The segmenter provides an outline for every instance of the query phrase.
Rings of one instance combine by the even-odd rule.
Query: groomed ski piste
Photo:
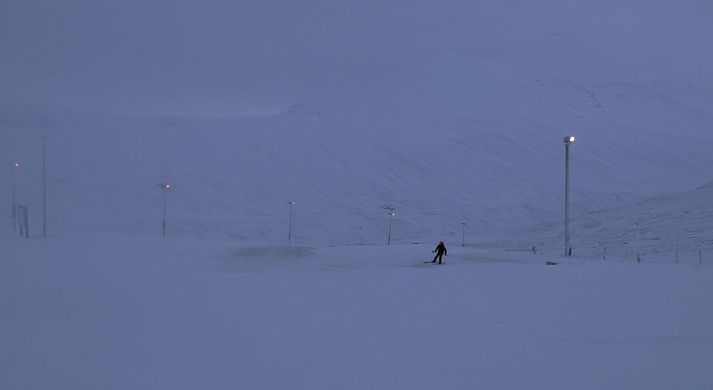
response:
[[[713,257],[703,238],[711,236],[711,186],[627,206],[626,212],[615,209],[574,217],[573,234],[577,249],[572,257],[563,258],[561,236],[548,227],[466,235],[447,241],[448,253],[442,265],[427,264],[437,241],[412,243],[398,231],[406,226],[394,222],[391,245],[381,242],[340,245],[324,243],[304,244],[304,214],[294,211],[293,244],[289,247],[285,233],[281,244],[226,237],[191,236],[168,219],[166,239],[161,238],[160,211],[144,231],[126,232],[111,226],[89,229],[51,229],[43,239],[37,217],[29,240],[3,233],[0,267],[0,338],[3,342],[1,387],[15,389],[232,389],[236,388],[347,389],[521,388],[636,389],[707,388],[713,381],[713,315],[709,307],[713,290]],[[182,209],[174,212],[189,219],[201,216]],[[632,221],[641,221],[640,233],[635,235]],[[605,258],[601,252],[603,242],[610,246]],[[385,220],[379,231],[387,235]],[[281,230],[287,234],[286,217]]]
[[[3,240],[3,260],[0,264],[0,291],[3,388],[12,389],[278,389],[426,389],[515,388],[562,389],[704,389],[713,383],[713,316],[710,309],[713,267],[688,259],[677,264],[548,257],[451,245],[443,265],[423,264],[432,257],[432,245],[348,246],[332,247],[244,246],[225,240],[196,241],[94,234],[78,234],[64,237],[33,240]],[[546,259],[559,264],[546,266]]]

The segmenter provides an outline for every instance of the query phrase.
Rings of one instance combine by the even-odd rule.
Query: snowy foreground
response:
[[[0,389],[546,389],[713,389],[713,267],[709,264],[654,264],[617,261],[572,260],[548,267],[544,261],[562,259],[450,246],[445,266],[423,264],[431,255],[431,245],[404,245],[308,248],[243,247],[228,241],[155,240],[100,235],[26,240],[1,238],[0,283]]]

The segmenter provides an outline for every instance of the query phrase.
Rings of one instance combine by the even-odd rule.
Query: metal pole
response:
[[[640,254],[641,250],[640,237],[640,230],[639,223],[635,221],[636,233],[636,256],[637,262],[640,262]]]
[[[291,239],[292,233],[291,235],[292,226],[292,222],[293,208],[294,202],[290,200],[289,205],[289,215],[288,234],[288,246],[291,246]]]
[[[389,213],[389,227],[388,232],[387,245],[390,245],[391,232],[392,222],[393,213]]]
[[[12,212],[13,226],[13,230],[16,231],[17,229],[16,206],[16,200],[15,177],[15,172],[17,165],[16,161],[10,164],[11,168],[12,178]]]
[[[25,238],[28,239],[29,239],[29,224],[28,211],[27,206],[24,206],[23,209],[23,217],[25,233]]]
[[[163,212],[162,231],[162,237],[165,238],[166,236],[166,207],[167,191],[168,190],[164,189],[163,194]]]
[[[462,223],[462,247],[465,247],[465,227],[467,223],[463,222]]]
[[[30,237],[30,223],[29,219],[30,219],[29,215],[29,211],[27,211],[27,207],[26,205],[23,209],[22,218],[24,219],[25,223],[25,238],[29,239]]]
[[[678,263],[679,258],[678,241],[679,240],[676,240],[675,247],[675,263]]]
[[[565,142],[565,234],[565,243],[564,256],[568,257],[570,236],[569,227],[569,143]]]
[[[42,136],[43,156],[43,238],[46,238],[46,140],[47,136]]]

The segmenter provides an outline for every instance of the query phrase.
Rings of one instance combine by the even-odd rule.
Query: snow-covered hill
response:
[[[710,183],[694,190],[662,196],[610,209],[582,214],[572,220],[574,256],[595,259],[634,261],[638,253],[641,261],[697,263],[701,261],[710,261],[713,257],[713,184]],[[496,248],[512,251],[531,252],[534,245],[537,255],[553,258],[561,255],[564,249],[562,221],[552,221],[522,228],[513,228],[472,238],[476,245],[486,248]]]
[[[207,6],[181,2],[78,2],[61,6],[49,1],[4,3],[0,19],[7,33],[1,34],[0,90],[0,156],[23,163],[17,174],[18,201],[29,206],[33,228],[40,222],[40,135],[48,135],[48,218],[50,231],[59,236],[64,229],[158,234],[162,203],[158,182],[171,181],[176,187],[168,196],[169,234],[191,237],[224,236],[249,242],[285,243],[287,234],[288,200],[294,200],[294,239],[299,244],[384,244],[388,222],[385,207],[400,209],[392,224],[395,243],[458,238],[464,221],[474,236],[490,231],[561,220],[563,205],[563,136],[578,136],[572,151],[572,197],[574,213],[582,214],[694,188],[713,180],[713,79],[708,37],[713,35],[713,10],[707,1],[605,1],[590,5],[551,0],[545,3],[485,1],[367,1],[349,5],[312,0],[297,4],[281,1],[214,2]],[[9,170],[0,190],[10,196]]]
[[[579,137],[572,150],[573,211],[578,214],[615,207],[700,186],[713,176],[712,103],[697,88],[663,83],[627,83],[605,80],[594,83],[538,75],[503,65],[458,57],[447,57],[428,62],[403,73],[286,107],[281,112],[270,116],[229,118],[202,118],[112,115],[38,108],[5,103],[0,124],[5,135],[1,153],[24,164],[17,174],[18,199],[30,206],[33,225],[38,227],[41,195],[41,134],[48,134],[48,214],[50,230],[58,234],[64,229],[85,229],[158,234],[162,203],[159,182],[169,181],[176,184],[168,199],[169,233],[188,237],[225,236],[252,242],[283,243],[287,239],[288,200],[296,200],[293,224],[295,242],[316,245],[339,244],[380,244],[386,241],[388,218],[385,207],[399,208],[393,223],[393,241],[399,243],[460,238],[461,222],[468,223],[469,232],[478,235],[504,228],[561,221],[563,204],[564,134]]]

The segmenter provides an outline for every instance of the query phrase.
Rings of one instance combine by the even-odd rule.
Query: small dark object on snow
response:
[[[560,263],[548,261],[547,260],[546,265],[557,265]]]

